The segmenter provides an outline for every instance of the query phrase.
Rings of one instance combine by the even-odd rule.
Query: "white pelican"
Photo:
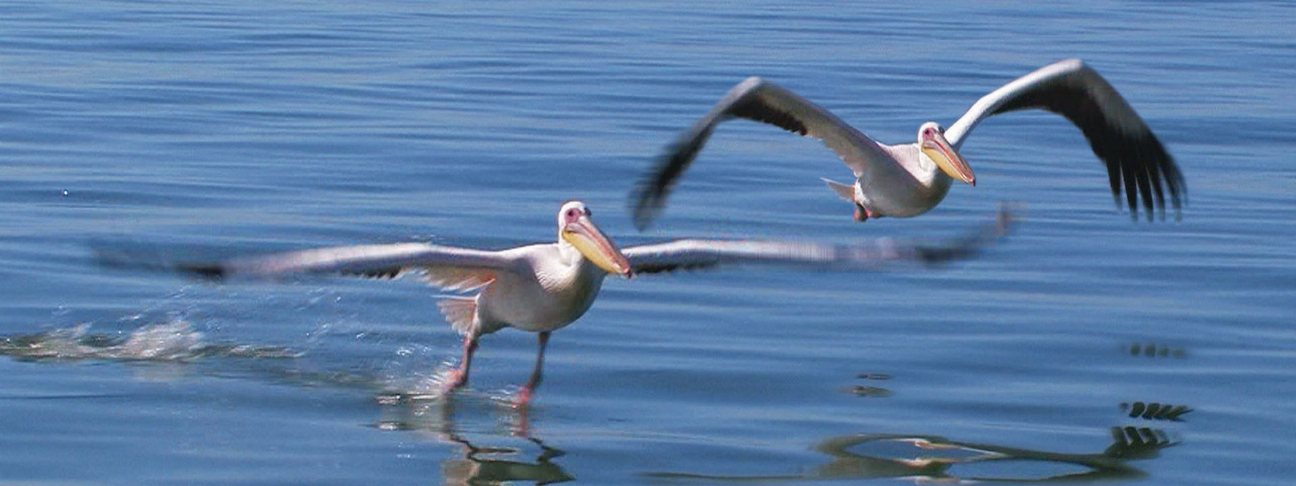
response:
[[[900,218],[919,216],[936,206],[946,195],[954,178],[975,186],[975,175],[958,151],[972,129],[987,117],[1011,111],[1038,108],[1062,114],[1080,128],[1096,155],[1105,163],[1116,207],[1121,208],[1122,178],[1132,217],[1137,221],[1139,193],[1151,221],[1154,201],[1164,218],[1163,181],[1179,218],[1180,195],[1187,190],[1180,170],[1149,127],[1109,83],[1081,61],[1073,59],[1052,64],[1013,81],[982,97],[946,131],[933,121],[921,124],[916,143],[886,145],[875,142],[825,109],[767,80],[751,77],[733,88],[704,116],[672,143],[631,194],[630,204],[636,226],[643,231],[661,211],[671,188],[696,156],[718,124],[738,117],[770,124],[821,140],[843,160],[856,176],[854,186],[823,179],[839,197],[854,204],[856,221],[886,216]]]
[[[736,263],[782,263],[828,268],[862,268],[894,261],[939,262],[970,257],[979,248],[1006,231],[1012,215],[1003,209],[994,224],[942,245],[927,246],[887,239],[873,240],[866,245],[840,246],[785,242],[688,239],[619,249],[591,220],[591,212],[581,201],[564,202],[557,216],[558,242],[537,244],[498,251],[491,251],[418,243],[384,244],[322,248],[241,258],[214,263],[166,263],[100,250],[99,261],[110,266],[138,266],[159,267],[217,278],[246,277],[274,277],[283,275],[329,273],[390,278],[409,272],[423,275],[431,285],[453,292],[478,291],[470,297],[447,297],[437,305],[448,322],[465,337],[462,360],[445,384],[447,393],[465,384],[480,337],[507,327],[538,333],[539,350],[531,377],[517,395],[516,403],[523,407],[541,381],[545,348],[551,332],[568,325],[583,315],[594,301],[606,274],[625,276]]]

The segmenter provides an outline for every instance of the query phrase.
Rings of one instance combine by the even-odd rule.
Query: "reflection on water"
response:
[[[882,398],[891,396],[894,393],[890,390],[885,388],[865,385],[855,385],[848,390],[852,395],[863,397],[871,397]]]
[[[1187,406],[1177,405],[1163,404],[1155,402],[1147,402],[1138,401],[1130,403],[1120,403],[1121,410],[1128,412],[1129,417],[1156,420],[1181,421],[1183,416],[1193,410]]]
[[[833,458],[831,462],[808,467],[801,474],[733,476],[677,472],[651,472],[645,476],[666,480],[720,482],[780,482],[796,480],[824,480],[888,478],[959,483],[997,482],[1066,482],[1140,478],[1148,475],[1129,463],[1158,457],[1161,450],[1179,444],[1164,428],[1127,425],[1110,426],[1111,442],[1099,451],[1088,453],[1067,453],[1012,447],[993,443],[957,441],[934,435],[908,434],[862,434],[833,437],[821,442],[812,449]],[[1166,422],[1183,422],[1191,407],[1151,401],[1132,401],[1118,404],[1127,418]],[[1184,358],[1187,354],[1184,350],[1158,345],[1135,345],[1121,349],[1135,356]],[[846,390],[858,396],[883,397],[892,395],[890,390],[870,385],[858,384]],[[860,373],[855,377],[868,383],[892,379],[889,374]]]
[[[1143,344],[1135,343],[1128,346],[1128,351],[1131,356],[1163,357],[1186,358],[1187,354],[1186,350],[1151,343]]]
[[[382,430],[412,431],[429,433],[438,440],[458,447],[458,455],[443,461],[442,470],[446,485],[494,485],[525,481],[541,485],[570,481],[576,479],[551,460],[566,455],[563,451],[549,446],[538,438],[530,436],[526,428],[526,409],[519,410],[503,407],[512,432],[511,436],[539,449],[531,455],[521,447],[477,444],[464,437],[454,419],[456,406],[462,399],[456,395],[430,400],[421,399],[411,395],[385,394],[377,398],[382,408],[381,415],[376,427]],[[487,438],[496,442],[504,442],[508,437],[494,435]],[[493,400],[488,399],[487,403],[494,404]]]
[[[874,479],[887,478],[958,483],[999,482],[1068,482],[1142,478],[1148,474],[1129,463],[1158,457],[1161,450],[1181,443],[1160,427],[1115,425],[1110,428],[1111,442],[1099,451],[1088,453],[1065,453],[1014,447],[992,443],[958,441],[932,435],[910,434],[862,434],[833,437],[821,442],[812,448],[832,458],[832,462],[806,467],[802,474],[733,476],[678,472],[651,472],[645,476],[666,480],[718,482],[782,482],[796,480]],[[1167,422],[1182,422],[1191,407],[1148,401],[1133,401],[1118,404],[1128,418]],[[1184,351],[1153,345],[1135,345],[1129,349],[1134,356],[1187,356]],[[883,388],[860,384],[847,390],[858,396],[886,397],[892,392]],[[891,379],[891,375],[862,373],[855,378],[871,382]]]
[[[410,391],[378,394],[377,400],[382,416],[376,428],[430,433],[434,439],[457,446],[459,454],[442,463],[442,472],[448,485],[492,485],[526,480],[541,485],[570,481],[574,478],[551,460],[563,456],[564,452],[528,435],[527,410],[501,406],[498,397],[462,393],[448,398],[426,393],[432,377],[404,380],[398,385],[407,385]],[[202,358],[248,358],[243,376],[259,377],[267,381],[296,386],[383,389],[393,386],[392,380],[366,374],[306,370],[294,359],[302,354],[283,347],[222,344],[210,343],[186,321],[177,321],[145,326],[126,333],[93,333],[89,324],[39,333],[0,337],[0,354],[27,361],[69,361],[88,360],[141,361],[176,365],[166,369],[182,376],[190,369],[189,362]],[[490,440],[518,442],[530,447],[478,445],[460,433],[453,419],[456,405],[501,409],[511,435],[487,435]],[[473,410],[473,416],[484,415],[481,410]]]
[[[890,390],[882,387],[863,384],[857,384],[846,389],[847,392],[855,396],[864,397],[873,397],[878,398],[889,397],[894,393]],[[863,380],[871,380],[880,381],[889,380],[893,377],[889,374],[877,373],[859,373],[856,378]]]
[[[570,481],[576,479],[550,460],[566,454],[560,450],[548,446],[537,438],[527,437],[528,441],[539,447],[541,452],[530,462],[523,460],[512,460],[523,452],[519,449],[504,447],[478,447],[458,435],[450,434],[446,440],[459,444],[463,458],[448,459],[441,465],[446,485],[488,485],[507,484],[517,481],[531,481],[538,485],[550,484]]]
[[[1011,447],[994,443],[955,441],[940,436],[916,434],[863,434],[832,437],[812,447],[832,461],[808,467],[796,475],[728,476],[673,472],[647,473],[652,478],[675,481],[742,482],[892,478],[963,483],[990,481],[1039,482],[1132,479],[1148,475],[1130,462],[1157,458],[1161,450],[1181,443],[1160,427],[1121,425],[1110,427],[1111,443],[1092,453],[1066,453]],[[456,452],[440,464],[445,484],[484,485],[526,482],[549,484],[575,480],[556,460],[566,453],[529,434],[528,410],[502,406],[498,397],[465,393],[445,397],[427,393],[430,377],[422,376],[395,391],[377,394],[380,416],[374,428],[427,434],[430,439],[452,445]],[[183,363],[203,357],[272,358],[247,362],[283,364],[255,369],[277,382],[308,386],[331,386],[391,390],[397,383],[377,377],[301,370],[291,359],[301,355],[282,347],[208,343],[187,321],[175,320],[120,333],[91,333],[89,325],[0,338],[0,353],[21,360],[71,360],[94,359],[155,361]],[[1142,400],[1119,403],[1119,408],[1128,418],[1169,423],[1183,422],[1192,407]],[[468,417],[497,416],[508,433],[466,434],[456,421],[456,409]],[[854,377],[863,383],[849,389],[858,396],[885,397],[893,392],[870,384],[893,379],[889,374],[861,373]],[[1187,352],[1157,345],[1138,345],[1123,349],[1133,356],[1184,357]]]
[[[800,475],[770,476],[722,476],[667,472],[649,473],[648,476],[667,479],[742,482],[835,479],[869,479],[890,478],[961,483],[992,481],[1037,482],[1126,479],[1143,477],[1147,474],[1126,462],[1156,457],[1160,450],[1178,444],[1162,430],[1143,427],[1111,427],[1112,443],[1100,452],[1084,454],[1049,452],[983,443],[952,441],[940,436],[895,434],[861,434],[830,438],[815,446],[814,450],[832,457],[832,462],[812,467]]]

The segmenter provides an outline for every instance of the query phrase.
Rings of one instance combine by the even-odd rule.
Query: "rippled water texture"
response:
[[[1295,6],[1280,2],[941,2],[870,4],[591,2],[234,2],[6,2],[0,9],[0,354],[0,466],[0,482],[28,484],[471,484],[572,482],[590,484],[858,483],[867,480],[1115,480],[1151,484],[1289,484],[1293,475],[1296,266],[1291,126],[1296,126]],[[535,336],[509,329],[484,339],[469,390],[447,401],[432,398],[439,372],[458,359],[460,340],[437,314],[435,294],[411,279],[389,282],[323,279],[218,286],[163,274],[99,268],[88,249],[93,242],[191,247],[222,254],[341,244],[418,240],[490,248],[554,239],[553,215],[562,200],[585,200],[621,245],[683,236],[801,238],[843,243],[869,236],[940,237],[985,220],[1001,200],[1025,201],[1028,219],[1011,238],[972,261],[932,271],[907,268],[864,274],[755,267],[609,281],[589,314],[552,338],[543,388],[525,416],[499,404],[531,370]],[[882,142],[907,142],[927,119],[949,124],[980,95],[1038,67],[1069,56],[1085,59],[1123,93],[1180,162],[1190,191],[1182,222],[1135,223],[1113,208],[1104,173],[1077,130],[1055,114],[1015,113],[983,122],[963,147],[979,185],[955,187],[942,205],[921,218],[860,223],[817,178],[848,179],[846,168],[818,143],[746,121],[723,125],[674,193],[669,209],[648,234],[636,233],[625,210],[626,194],[660,149],[738,81],[759,74],[816,101]]]

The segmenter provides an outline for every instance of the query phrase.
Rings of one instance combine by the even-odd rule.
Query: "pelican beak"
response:
[[[620,250],[592,221],[587,215],[582,217],[564,226],[561,237],[576,248],[587,259],[608,273],[621,275],[629,279],[633,274],[632,267]]]
[[[921,148],[924,154],[933,160],[941,170],[951,177],[962,181],[975,187],[975,175],[965,159],[952,147],[942,134],[939,133],[923,141]]]

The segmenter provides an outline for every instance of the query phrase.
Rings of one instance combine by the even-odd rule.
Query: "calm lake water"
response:
[[[1296,6],[1283,2],[932,2],[842,7],[788,3],[530,2],[69,2],[7,1],[0,11],[0,352],[0,484],[668,484],[916,482],[927,479],[1053,481],[1114,479],[1137,484],[1289,484],[1296,475],[1296,355],[1295,138]],[[496,403],[531,370],[535,336],[509,329],[484,339],[470,389],[447,402],[417,399],[458,355],[459,339],[436,312],[434,293],[412,280],[378,282],[335,279],[214,286],[169,275],[100,269],[88,249],[96,241],[192,246],[233,252],[413,240],[495,247],[553,239],[555,209],[572,197],[587,201],[602,226],[622,244],[678,237],[802,237],[838,243],[869,236],[940,237],[985,220],[1001,200],[1025,201],[1029,218],[1012,237],[974,260],[936,271],[908,268],[865,274],[750,268],[609,281],[591,311],[552,340],[545,383],[526,418]],[[847,180],[850,172],[818,143],[752,123],[724,124],[681,185],[653,231],[636,233],[625,210],[627,191],[662,147],[745,76],[762,75],[813,99],[883,142],[909,141],[924,120],[950,123],[979,96],[1046,63],[1082,57],[1111,81],[1151,125],[1180,163],[1191,193],[1182,222],[1136,223],[1114,210],[1103,171],[1076,128],[1050,113],[1016,113],[983,123],[963,148],[980,184],[954,187],[944,204],[922,218],[858,223],[817,177]]]

